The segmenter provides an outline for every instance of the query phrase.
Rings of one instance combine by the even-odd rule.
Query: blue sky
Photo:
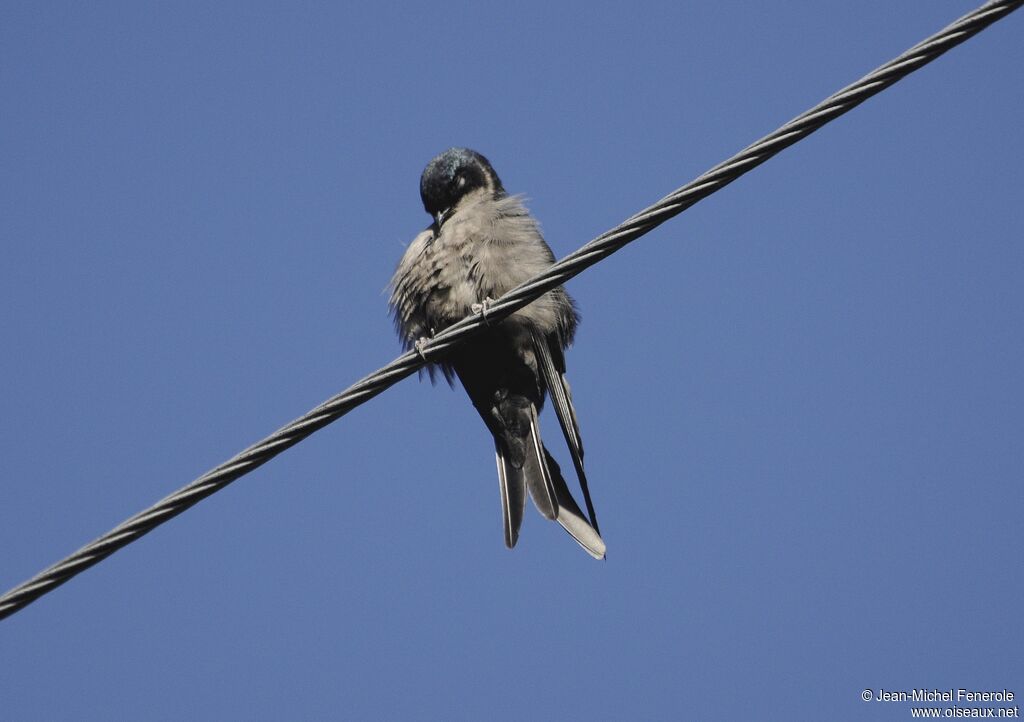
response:
[[[864,688],[1024,689],[1024,634],[1020,625],[1024,431],[1023,15],[1018,12],[568,284],[584,318],[568,362],[609,560],[594,563],[557,527],[529,510],[517,550],[503,548],[491,441],[462,391],[410,379],[0,624],[0,694],[6,719],[909,719],[909,703],[861,702]],[[511,191],[523,193],[560,257],[974,7],[972,2],[866,2],[405,4],[277,3],[6,3],[0,25],[0,219],[5,261],[0,267],[0,588],[10,588],[393,358],[399,352],[382,291],[405,245],[425,224],[417,178],[431,156],[455,144],[487,154]],[[563,460],[557,424],[547,410],[541,424]]]

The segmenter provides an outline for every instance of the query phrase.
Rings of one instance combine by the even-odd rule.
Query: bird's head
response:
[[[487,159],[475,151],[464,148],[452,148],[437,156],[428,163],[421,176],[420,191],[425,210],[433,217],[439,227],[455,210],[461,201],[468,196],[481,193],[490,198],[497,198],[505,194],[500,180]]]

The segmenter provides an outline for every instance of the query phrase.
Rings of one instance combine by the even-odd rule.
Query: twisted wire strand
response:
[[[542,273],[505,294],[486,310],[487,323],[498,321],[591,266],[725,186],[777,154],[1020,7],[1024,0],[991,0],[825,100],[667,196],[579,248]],[[0,599],[0,621],[43,595],[256,468],[421,368],[429,359],[438,359],[485,324],[483,317],[479,314],[465,318],[434,337],[417,351],[409,351],[287,425],[148,508],[127,519],[112,530],[4,594]]]

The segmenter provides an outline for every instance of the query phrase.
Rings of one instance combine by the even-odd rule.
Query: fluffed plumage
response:
[[[584,472],[582,443],[565,373],[564,349],[572,342],[579,316],[569,296],[560,286],[460,345],[436,364],[449,382],[457,375],[494,438],[506,543],[510,549],[517,543],[527,492],[542,515],[557,521],[595,558],[604,558],[605,545],[600,536]],[[399,334],[407,349],[474,312],[474,307],[500,296],[553,264],[555,258],[519,197],[508,195],[486,157],[467,149],[453,148],[431,160],[421,176],[421,198],[434,222],[414,239],[404,254],[390,283],[390,302]],[[541,441],[538,417],[546,393],[550,393],[583,490],[589,517],[585,517],[572,496],[558,466]]]

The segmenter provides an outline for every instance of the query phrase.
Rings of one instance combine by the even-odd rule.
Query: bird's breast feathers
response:
[[[419,234],[406,251],[391,282],[391,301],[400,331],[407,342],[435,333],[470,314],[472,305],[489,298],[495,299],[550,266],[554,259],[537,226],[518,197],[509,196],[499,199],[482,199],[459,208],[444,224],[437,235],[432,227]],[[517,313],[545,331],[554,329],[560,320],[557,300],[548,293]]]

